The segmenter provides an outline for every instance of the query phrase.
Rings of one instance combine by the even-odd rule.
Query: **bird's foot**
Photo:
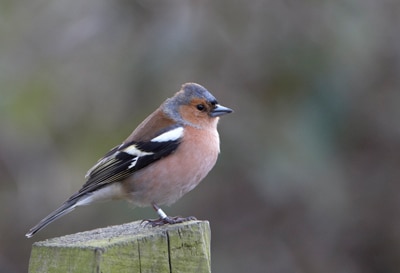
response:
[[[170,217],[168,216],[164,218],[154,219],[148,219],[142,220],[141,224],[145,222],[145,226],[150,225],[153,227],[160,226],[162,226],[166,224],[174,224],[186,222],[186,221],[197,220],[195,217],[191,216],[182,218],[183,217]]]

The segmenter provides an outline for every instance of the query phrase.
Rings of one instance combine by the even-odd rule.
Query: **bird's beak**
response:
[[[214,109],[210,112],[210,116],[212,117],[216,117],[231,113],[234,111],[231,109],[218,104],[216,104]]]

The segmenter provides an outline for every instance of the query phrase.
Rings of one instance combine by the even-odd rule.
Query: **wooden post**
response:
[[[155,227],[146,226],[138,221],[130,223],[83,232],[34,243],[31,254],[29,266],[29,273],[49,272],[60,273],[86,272],[101,273],[116,272],[120,273],[129,272],[194,272],[198,273],[211,272],[210,258],[210,229],[208,221],[190,221],[185,223]]]

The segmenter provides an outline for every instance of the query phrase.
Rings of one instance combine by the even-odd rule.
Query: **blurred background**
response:
[[[210,221],[212,230],[212,267],[214,272],[345,272],[350,273],[399,272],[400,264],[400,76],[400,2],[395,0],[287,1],[227,1],[85,0],[81,1],[49,0],[18,1],[0,0],[0,272],[26,272],[32,243],[38,240],[157,216],[150,208],[133,209],[127,202],[112,202],[81,208],[55,222],[32,239],[23,237],[29,228],[57,207],[83,184],[86,171],[105,153],[123,140],[147,115],[178,90],[183,83],[191,81],[202,84],[218,98],[220,103],[235,110],[234,114],[223,117],[220,122],[221,154],[216,167],[197,188],[165,211],[172,215],[193,215]]]

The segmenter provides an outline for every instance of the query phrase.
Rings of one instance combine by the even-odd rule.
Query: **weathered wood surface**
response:
[[[191,221],[179,224],[154,227],[146,226],[139,221],[121,225],[107,227],[60,237],[34,243],[32,249],[29,266],[29,273],[35,273],[52,272],[56,273],[89,272],[116,272],[120,273],[129,272],[194,272],[198,273],[211,272],[210,257],[210,229],[208,221]]]

